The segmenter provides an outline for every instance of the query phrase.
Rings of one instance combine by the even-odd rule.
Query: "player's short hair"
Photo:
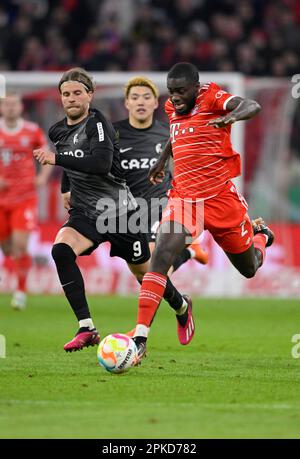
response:
[[[131,78],[126,84],[124,88],[125,96],[127,99],[131,88],[137,86],[142,86],[147,87],[152,91],[153,95],[157,98],[159,97],[159,91],[156,85],[151,80],[146,77],[142,76],[138,76]]]
[[[199,74],[198,70],[196,66],[190,63],[185,62],[181,62],[176,64],[169,70],[167,77],[170,78],[185,78],[189,81],[194,83],[198,83],[199,81]]]
[[[94,92],[95,88],[95,85],[92,78],[84,69],[79,67],[74,67],[76,68],[72,68],[64,73],[59,81],[58,88],[60,92],[62,84],[68,81],[75,81],[79,82],[84,85],[85,89],[86,87],[87,92]]]

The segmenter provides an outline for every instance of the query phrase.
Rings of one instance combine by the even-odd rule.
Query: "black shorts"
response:
[[[108,241],[111,245],[110,256],[117,256],[124,259],[128,264],[140,264],[150,260],[150,253],[149,246],[146,234],[139,232],[135,234],[131,232],[127,227],[127,232],[107,232],[103,234],[98,231],[95,220],[90,219],[81,212],[75,209],[71,209],[69,219],[62,227],[72,227],[81,234],[93,242],[93,246],[80,255],[89,255],[102,243]]]

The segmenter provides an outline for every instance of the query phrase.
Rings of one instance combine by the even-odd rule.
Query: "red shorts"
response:
[[[187,229],[194,239],[198,237],[204,229],[209,231],[215,240],[225,252],[234,253],[240,253],[244,252],[252,245],[253,239],[253,231],[252,224],[247,212],[248,208],[247,202],[238,192],[234,184],[230,180],[218,195],[209,199],[190,202],[179,198],[173,189],[170,193],[170,198],[167,206],[163,212],[161,223],[167,221],[174,221],[181,224]]]
[[[0,206],[0,241],[3,241],[7,239],[11,236],[12,232],[17,230],[21,231],[30,232],[37,228],[37,200],[34,198],[29,200],[23,201],[13,206]]]

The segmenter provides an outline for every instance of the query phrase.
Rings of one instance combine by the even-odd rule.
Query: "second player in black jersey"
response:
[[[154,197],[163,197],[171,187],[172,176],[169,170],[166,170],[165,177],[162,183],[153,186],[148,179],[148,174],[150,169],[156,162],[158,157],[169,138],[169,127],[167,123],[164,123],[156,119],[152,119],[151,124],[147,127],[134,127],[132,123],[132,119],[125,119],[114,123],[114,126],[118,134],[119,140],[120,162],[123,174],[126,179],[127,184],[135,197],[142,197],[147,200],[149,200]],[[145,114],[146,110],[139,106],[137,114]]]

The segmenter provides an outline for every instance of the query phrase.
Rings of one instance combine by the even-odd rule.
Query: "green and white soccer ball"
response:
[[[135,343],[133,339],[124,334],[110,334],[103,339],[100,343],[98,347],[97,354],[98,361],[101,367],[110,372],[115,373],[121,373],[126,371],[130,368],[136,364],[137,358],[137,348]]]

